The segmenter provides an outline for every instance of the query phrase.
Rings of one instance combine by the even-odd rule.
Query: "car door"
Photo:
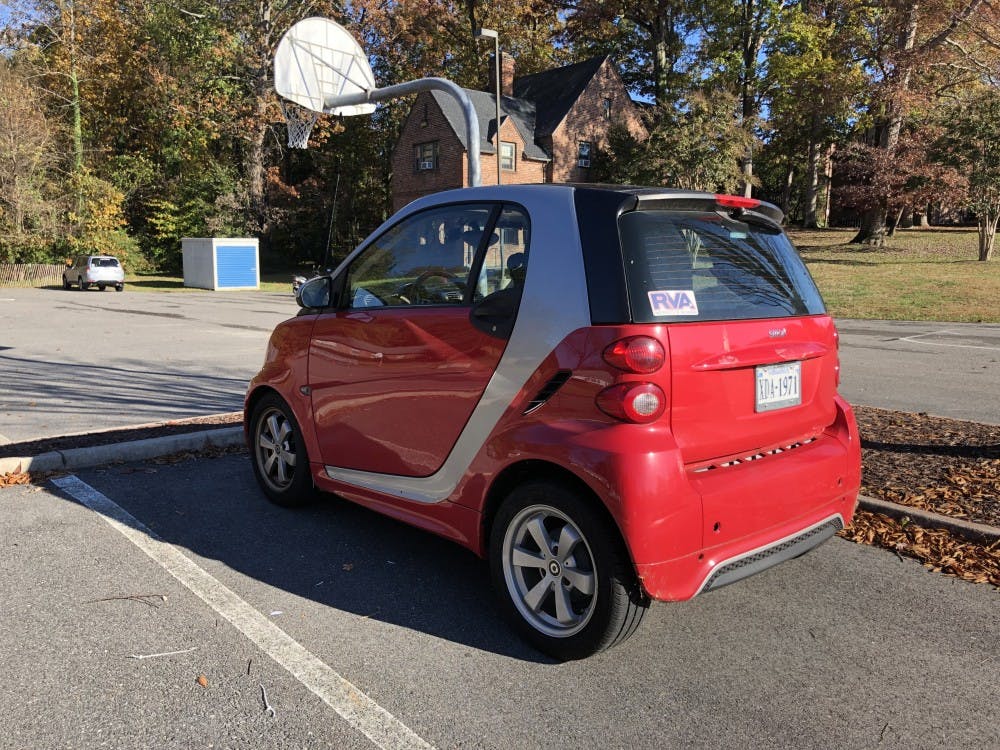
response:
[[[408,217],[369,244],[346,269],[339,309],[319,315],[314,326],[309,355],[309,376],[315,425],[323,462],[330,466],[401,476],[429,476],[442,465],[479,401],[503,353],[517,306],[490,304],[509,288],[525,266],[527,255],[527,219],[523,218],[524,231],[504,231],[498,227],[500,218],[524,216],[520,209],[477,203],[438,207]],[[507,263],[513,255],[520,257],[512,272]]]

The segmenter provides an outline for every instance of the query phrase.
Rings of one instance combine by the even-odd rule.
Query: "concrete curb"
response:
[[[940,514],[925,510],[865,496],[859,496],[859,508],[899,519],[905,518],[921,527],[944,528],[969,541],[990,545],[1000,541],[1000,528]]]
[[[186,451],[197,451],[212,448],[226,448],[244,444],[244,434],[242,424],[233,427],[214,429],[127,442],[49,452],[30,457],[12,457],[0,459],[0,474],[22,472],[42,472],[81,469],[116,462],[138,461]]]

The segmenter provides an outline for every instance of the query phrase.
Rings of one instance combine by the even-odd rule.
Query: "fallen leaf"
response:
[[[208,688],[208,682],[207,678],[204,674],[200,674],[195,682],[203,688]]]

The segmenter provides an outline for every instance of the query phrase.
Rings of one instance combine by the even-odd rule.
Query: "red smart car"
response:
[[[853,412],[838,394],[838,334],[804,265],[779,225],[780,210],[752,199],[664,189],[561,185],[526,185],[474,188],[441,193],[415,201],[386,222],[330,275],[310,280],[299,290],[300,314],[275,328],[263,366],[246,393],[245,422],[253,469],[265,494],[276,503],[295,506],[322,489],[453,540],[487,559],[502,606],[515,628],[537,648],[560,659],[580,658],[614,645],[634,632],[651,600],[685,600],[807,552],[849,523],[860,484],[860,448]]]

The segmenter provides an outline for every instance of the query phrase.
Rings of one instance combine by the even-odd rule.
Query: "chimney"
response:
[[[513,87],[516,67],[514,57],[505,52],[501,52],[501,57],[500,80],[501,91],[504,96],[513,97]],[[488,89],[490,93],[495,93],[495,71],[494,62],[491,55],[490,78]]]

